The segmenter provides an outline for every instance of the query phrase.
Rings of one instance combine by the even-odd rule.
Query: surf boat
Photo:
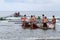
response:
[[[43,29],[53,29],[54,28],[54,24],[53,24],[49,22],[47,23],[47,27],[43,27],[43,24],[40,22],[35,22],[33,25],[33,29],[38,29],[36,28]],[[30,28],[31,24],[27,22],[26,24],[25,22],[25,28]],[[24,27],[24,24],[22,24],[22,27]]]

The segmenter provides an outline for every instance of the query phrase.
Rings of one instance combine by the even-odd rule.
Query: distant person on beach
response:
[[[53,17],[52,20],[53,25],[54,23],[54,28],[52,29],[55,29],[56,21],[56,19],[54,15],[51,17]]]

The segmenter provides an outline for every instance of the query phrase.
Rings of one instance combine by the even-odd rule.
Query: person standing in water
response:
[[[24,23],[22,25],[24,29],[25,29],[25,28],[27,24],[26,19],[27,21],[27,18],[25,14],[24,17],[21,18],[21,21]]]
[[[52,18],[53,16],[52,21],[53,25],[54,23],[54,28],[53,28],[55,31],[56,20],[55,16],[53,14]]]
[[[44,17],[43,22],[43,27],[46,27],[47,29],[47,24],[48,20],[47,17]]]
[[[35,16],[31,16],[30,21],[30,25],[31,23],[30,28],[31,29],[37,29],[38,28],[36,24],[35,25],[36,19],[36,17]]]
[[[33,16],[34,21],[36,21],[38,19],[34,16],[36,15]]]
[[[42,16],[42,22],[43,24],[44,17],[44,13]]]
[[[32,15],[31,14],[30,22],[31,24],[30,29],[34,28],[33,27],[34,19]]]
[[[44,24],[44,13],[42,16],[42,24]],[[42,26],[43,28],[43,25]]]

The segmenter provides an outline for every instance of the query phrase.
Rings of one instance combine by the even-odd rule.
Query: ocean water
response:
[[[60,17],[60,11],[19,11],[21,15],[25,15],[26,14],[28,16],[34,15],[37,16],[42,16],[42,14],[46,14],[44,15],[48,17],[52,17],[52,15],[55,15],[56,17]],[[0,17],[13,15],[15,12],[19,12],[17,11],[0,11]]]
[[[35,30],[25,29],[26,30],[22,29],[22,27],[21,24],[17,22],[18,24],[15,24],[16,22],[8,22],[8,20],[5,20],[5,21],[0,21],[0,40],[37,40],[37,39],[44,39],[45,40],[45,39],[49,39],[50,38],[50,39],[59,39],[60,38],[60,20],[57,20],[57,23],[56,23],[56,30],[50,29],[49,30],[35,29]],[[56,15],[56,17],[59,17],[59,12],[56,12],[56,13],[55,12],[47,12],[47,13],[46,12],[40,12],[38,11],[38,12],[29,12],[27,11],[27,12],[23,12],[21,11],[20,13],[23,15],[25,14],[29,16],[31,15],[41,16],[42,14],[45,14],[47,17],[51,17],[52,15]],[[14,12],[0,12],[1,16],[8,16],[14,13]],[[48,16],[48,15],[50,15]],[[46,13],[46,14],[45,13]]]

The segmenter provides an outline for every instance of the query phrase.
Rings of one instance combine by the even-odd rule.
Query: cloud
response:
[[[60,0],[4,0],[7,2],[19,2],[30,3],[45,3],[43,4],[48,3],[58,3]]]
[[[0,4],[5,2],[4,1],[4,0],[0,0]]]
[[[60,0],[12,0],[14,1],[10,0],[0,0],[0,11],[18,11],[16,10],[21,11],[60,11]]]
[[[5,0],[5,2],[10,2],[8,3],[13,2],[24,2],[24,0]]]

